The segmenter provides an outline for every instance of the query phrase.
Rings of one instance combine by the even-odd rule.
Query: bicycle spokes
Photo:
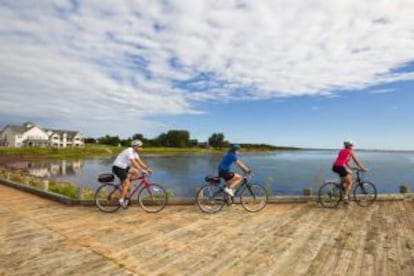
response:
[[[202,187],[198,192],[196,196],[196,200],[197,204],[202,211],[208,213],[213,213],[217,212],[222,209],[225,203],[225,194],[224,189],[216,185],[209,185],[207,184]]]
[[[268,195],[266,189],[262,186],[258,184],[247,184],[241,193],[241,203],[242,205],[247,211],[254,212],[260,211],[262,209],[266,206],[268,199]]]
[[[319,190],[319,202],[325,207],[329,208],[333,208],[337,206],[342,199],[343,195],[343,193],[339,185],[333,182],[328,182],[321,186]]]
[[[357,204],[363,207],[366,207],[372,204],[376,199],[377,195],[377,191],[375,185],[370,182],[365,182],[359,183],[359,184],[355,186],[353,193],[355,201]]]
[[[144,210],[148,212],[152,212],[153,213],[161,211],[165,206],[167,202],[167,193],[163,187],[157,184],[148,184],[150,185],[146,186],[139,191],[138,197],[139,203]]]
[[[120,208],[119,204],[119,200],[121,196],[121,191],[119,187],[113,184],[105,184],[101,186],[97,189],[97,190],[94,197],[96,206],[102,211],[105,212],[113,212],[119,209]]]

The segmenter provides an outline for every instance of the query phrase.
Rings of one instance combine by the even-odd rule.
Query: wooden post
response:
[[[44,191],[48,191],[49,189],[49,181],[47,180],[43,180],[43,189]]]
[[[77,197],[79,200],[83,200],[84,198],[84,189],[82,187],[78,187],[77,192]]]

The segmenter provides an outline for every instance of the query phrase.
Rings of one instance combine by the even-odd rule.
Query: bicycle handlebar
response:
[[[254,174],[254,173],[250,171],[249,173],[244,173],[243,178],[248,179],[249,179],[249,180],[253,178]]]
[[[351,167],[349,168],[353,171],[356,171],[357,173],[362,172],[367,172],[357,167]]]

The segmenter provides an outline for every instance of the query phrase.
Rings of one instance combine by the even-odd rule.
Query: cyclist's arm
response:
[[[236,163],[236,165],[246,173],[249,173],[250,171],[250,170],[244,163],[239,160],[237,160]]]
[[[367,171],[366,167],[362,164],[354,152],[351,152],[351,156],[353,160],[359,168],[363,171]]]
[[[151,171],[145,163],[140,159],[135,159],[136,161],[139,165],[138,169],[139,168],[145,173],[149,173],[147,172]]]

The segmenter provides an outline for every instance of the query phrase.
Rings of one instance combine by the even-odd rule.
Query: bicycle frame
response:
[[[360,184],[362,181],[362,175],[361,177],[362,171],[356,168],[351,168],[352,170],[356,172],[356,179],[353,179],[352,183],[352,187],[354,187],[356,185],[360,185]],[[344,190],[343,186],[345,183],[345,182],[344,178],[340,177],[339,187],[343,190]]]
[[[248,182],[248,176],[246,175],[244,175],[242,181],[238,184],[234,193],[234,196],[232,197],[224,191],[224,189],[226,186],[227,185],[225,181],[222,181],[220,178],[220,182],[218,185],[220,189],[220,190],[216,192],[217,193],[213,195],[213,197],[222,192],[223,192],[225,196],[225,200],[227,204],[228,205],[229,205],[234,201],[234,197],[238,197],[240,192],[243,188]],[[215,185],[213,184],[209,183],[211,184],[209,185]]]
[[[151,191],[149,188],[150,185],[149,184],[146,176],[145,175],[141,175],[141,176],[130,179],[131,184],[129,185],[134,185],[134,189],[132,191],[128,191],[126,197],[126,199],[130,200],[140,189],[143,186],[148,190],[152,197]],[[121,183],[119,185],[122,191],[123,187],[123,184]],[[139,180],[140,180],[139,184],[138,184],[135,182]]]

